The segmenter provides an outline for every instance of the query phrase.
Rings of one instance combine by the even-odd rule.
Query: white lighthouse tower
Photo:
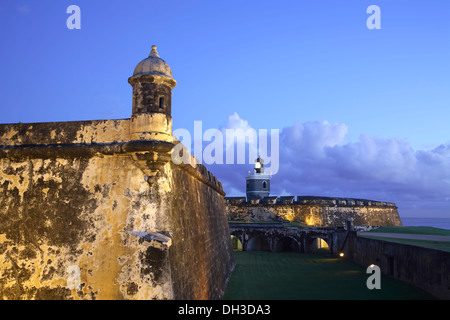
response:
[[[270,192],[270,179],[271,179],[270,175],[264,173],[264,161],[259,156],[255,161],[254,173],[249,172],[249,174],[246,178],[246,191],[247,201],[258,199],[262,199],[269,196]]]

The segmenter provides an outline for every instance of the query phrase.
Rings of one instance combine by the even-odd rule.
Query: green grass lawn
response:
[[[387,226],[371,230],[369,233],[393,233],[414,234],[435,235],[446,236],[450,236],[450,230],[437,228],[433,227],[401,227]],[[448,241],[416,240],[418,239],[402,239],[383,237],[372,237],[375,239],[383,240],[387,241],[407,244],[419,246],[439,250],[450,251],[450,242]],[[370,234],[365,236],[370,238]]]
[[[408,227],[398,226],[384,226],[379,228],[371,230],[370,232],[390,233],[394,233],[417,234],[440,235],[446,236],[450,236],[450,230],[437,228],[433,227],[416,227],[412,226]]]
[[[371,275],[366,273],[366,268],[350,261],[323,253],[306,254],[292,253],[248,252],[235,252],[236,267],[232,275],[224,296],[224,300],[248,300],[252,299],[261,300],[271,299],[278,300],[305,300],[336,299],[341,300],[350,299],[354,300],[361,299],[367,300],[388,299],[434,299],[429,294],[409,284],[390,278],[382,276],[380,290],[369,290],[366,286],[367,278]]]

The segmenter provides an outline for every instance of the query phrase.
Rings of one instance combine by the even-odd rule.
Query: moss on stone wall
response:
[[[0,125],[0,221],[0,299],[208,299],[220,298],[234,264],[221,184],[203,167],[177,166],[170,164],[171,143],[156,141],[127,141],[129,120],[36,124]]]

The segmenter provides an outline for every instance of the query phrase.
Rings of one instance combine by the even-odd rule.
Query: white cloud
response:
[[[346,125],[340,124],[331,124],[326,121],[312,121],[303,123],[299,122],[294,123],[292,126],[283,128],[281,132],[280,151],[291,157],[290,161],[295,161],[299,156],[303,158],[317,159],[324,158],[326,147],[332,147],[343,142],[348,130]]]
[[[243,129],[244,131],[248,129],[253,129],[249,124],[247,120],[241,119],[237,112],[235,112],[227,118],[227,120],[224,125],[222,125],[220,129],[223,131],[223,130],[228,129]]]

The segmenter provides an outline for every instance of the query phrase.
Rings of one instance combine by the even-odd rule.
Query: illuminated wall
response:
[[[346,219],[352,218],[355,225],[369,225],[384,226],[388,225],[397,226],[402,225],[396,205],[376,205],[372,204],[346,205],[328,204],[330,205],[304,203],[276,204],[254,204],[245,202],[237,204],[227,200],[227,216],[230,221],[277,221],[286,220],[298,222],[308,226],[327,227],[344,227]]]
[[[188,165],[175,166],[169,159],[173,143],[149,140],[130,140],[130,119],[116,120],[0,125],[0,299],[220,299],[234,265],[234,260],[225,212],[224,195],[220,182],[201,166],[194,168]]]

